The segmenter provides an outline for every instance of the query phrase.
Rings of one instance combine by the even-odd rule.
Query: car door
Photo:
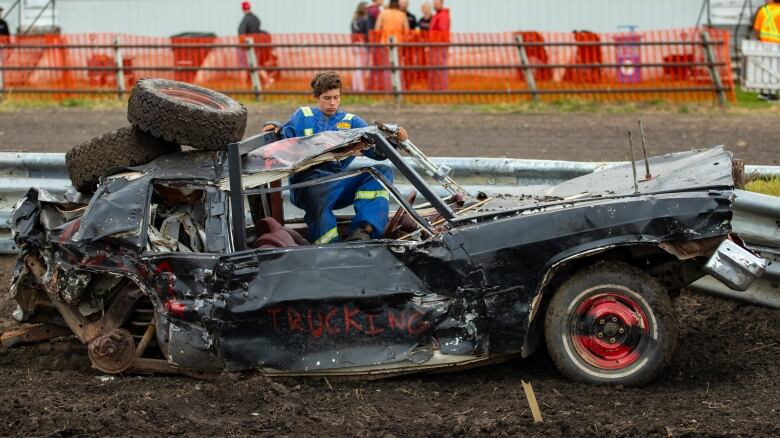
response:
[[[431,352],[420,352],[417,347],[426,343],[437,315],[436,309],[421,306],[418,298],[431,293],[423,282],[408,266],[402,257],[414,244],[388,246],[383,240],[366,242],[243,251],[220,258],[217,269],[221,289],[225,292],[214,304],[210,326],[218,340],[218,345],[227,369],[267,368],[295,371],[352,367],[409,360],[425,360]]]

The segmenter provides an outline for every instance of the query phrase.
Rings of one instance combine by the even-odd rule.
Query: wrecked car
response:
[[[681,288],[708,273],[736,288],[746,288],[761,271],[762,260],[745,250],[729,230],[734,184],[731,155],[720,147],[650,158],[655,177],[636,183],[628,166],[619,166],[519,195],[469,194],[442,172],[425,178],[400,155],[403,149],[424,160],[420,151],[398,142],[388,127],[373,127],[274,141],[265,133],[218,150],[177,152],[103,177],[91,198],[57,197],[35,187],[16,205],[12,231],[21,250],[12,285],[19,320],[33,324],[36,340],[68,332],[85,344],[93,366],[106,373],[143,371],[197,374],[254,370],[271,375],[380,377],[414,372],[452,370],[530,356],[542,342],[561,372],[573,380],[599,384],[642,385],[652,380],[672,360],[679,326],[670,300]],[[373,147],[386,156],[413,189],[404,191],[372,168],[358,168],[302,184],[323,184],[341,177],[367,172],[381,182],[398,207],[381,239],[316,245],[306,241],[306,222],[283,201],[286,192],[301,185],[285,185],[287,176],[322,163],[359,155]],[[339,211],[340,233],[345,235],[351,212]]]

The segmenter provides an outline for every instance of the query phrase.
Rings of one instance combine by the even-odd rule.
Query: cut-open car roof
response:
[[[284,139],[252,149],[242,157],[242,174],[243,188],[254,187],[277,180],[325,162],[340,160],[353,156],[358,156],[371,145],[368,135],[381,132],[376,126],[342,131],[329,131],[309,136]],[[131,180],[146,176],[154,179],[203,180],[218,184],[224,190],[229,190],[227,151],[197,151],[191,150],[162,156],[147,164],[125,169],[121,172],[110,175],[111,179],[119,177]],[[241,141],[240,145],[245,149],[253,143],[263,144],[259,141],[263,134]]]

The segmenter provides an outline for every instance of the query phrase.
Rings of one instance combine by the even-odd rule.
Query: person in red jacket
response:
[[[429,62],[434,67],[429,74],[429,88],[432,90],[446,90],[448,87],[448,74],[446,68],[447,63],[448,47],[434,47],[430,49]],[[434,0],[433,5],[436,13],[431,20],[429,30],[430,41],[434,43],[450,43],[450,14],[449,9],[443,6],[444,0]]]

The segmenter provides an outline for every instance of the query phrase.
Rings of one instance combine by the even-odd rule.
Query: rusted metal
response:
[[[146,330],[141,340],[137,346],[134,355],[136,359],[141,357],[153,339],[155,332],[155,325],[156,324],[152,323],[148,325]]]
[[[56,287],[59,270],[55,270],[47,282],[45,277],[46,271],[42,259],[28,254],[25,258],[25,264],[44,288],[51,301],[60,313],[68,326],[81,342],[88,343],[102,332],[120,326],[127,320],[136,302],[143,294],[136,286],[125,287],[117,293],[112,304],[102,317],[98,321],[92,322],[88,321],[78,310],[76,306],[63,302],[58,295]]]
[[[136,351],[135,344],[132,336],[127,330],[119,328],[115,328],[98,336],[91,341],[88,346],[88,354],[93,366],[101,371],[111,374],[119,373],[128,369],[133,363]]]
[[[67,336],[73,334],[69,328],[50,324],[45,324],[41,323],[20,329],[4,332],[0,338],[0,342],[4,348],[9,348],[16,345],[26,343],[35,343],[58,337]]]
[[[218,377],[218,374],[211,373],[188,369],[171,365],[166,361],[161,359],[145,358],[136,358],[132,364],[128,371],[140,373],[183,375],[199,379],[213,379]]]
[[[56,288],[57,274],[55,270],[48,282],[45,277],[46,269],[43,261],[37,257],[29,255],[25,259],[25,264],[43,287],[52,302],[62,316],[67,325],[80,340],[84,343],[89,342],[86,336],[86,332],[85,328],[89,323],[78,311],[74,306],[64,303],[59,299]]]
[[[678,241],[662,242],[657,245],[680,260],[687,260],[704,256],[709,257],[718,247],[725,238],[719,236],[711,238],[696,240],[682,240]]]

